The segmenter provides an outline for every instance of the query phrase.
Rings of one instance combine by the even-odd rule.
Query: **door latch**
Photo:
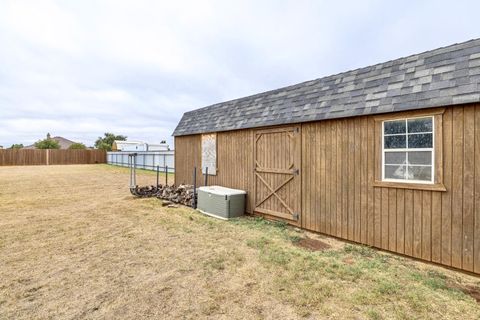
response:
[[[298,213],[294,213],[293,215],[293,219],[296,221],[300,220],[299,219],[299,214]]]

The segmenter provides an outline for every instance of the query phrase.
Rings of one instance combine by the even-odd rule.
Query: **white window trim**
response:
[[[407,117],[398,119],[386,120],[382,121],[381,143],[382,161],[381,165],[382,167],[382,181],[389,182],[396,182],[408,184],[435,184],[435,120],[435,116],[418,116],[416,117]],[[414,152],[417,151],[431,151],[432,156],[431,165],[431,181],[423,180],[417,180],[399,179],[385,178],[385,153],[388,152],[407,152]],[[396,134],[390,134],[389,136],[399,135],[420,134],[429,133],[431,132],[413,133],[408,133],[408,120],[416,119],[420,119],[423,118],[432,118],[432,148],[412,148],[390,149],[385,149],[389,151],[385,151],[384,146],[385,131],[384,126],[385,122],[391,122],[403,120],[406,122],[406,133]],[[408,165],[410,166],[418,166],[416,165]]]

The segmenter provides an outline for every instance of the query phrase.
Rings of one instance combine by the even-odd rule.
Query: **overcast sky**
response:
[[[171,133],[184,112],[211,104],[244,96],[377,63],[439,47],[480,37],[479,1],[398,1],[395,6],[392,1],[225,1],[100,1],[0,0],[0,145],[7,147],[14,143],[30,144],[50,133],[92,145],[96,137],[106,132],[126,135],[131,139],[155,142],[165,139],[172,144]]]

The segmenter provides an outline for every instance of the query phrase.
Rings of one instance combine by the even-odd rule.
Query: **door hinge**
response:
[[[293,169],[293,174],[295,175],[299,175],[300,174],[300,170],[297,168],[298,169]]]
[[[294,213],[293,215],[293,219],[296,221],[300,220],[299,219],[299,214],[298,213]]]

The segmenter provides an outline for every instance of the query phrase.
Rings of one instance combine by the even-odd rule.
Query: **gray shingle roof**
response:
[[[476,102],[480,102],[480,38],[465,42],[359,69],[354,70],[254,95],[213,105],[185,113],[172,135],[177,136],[208,132],[224,131],[282,124],[303,122],[416,109]]]

